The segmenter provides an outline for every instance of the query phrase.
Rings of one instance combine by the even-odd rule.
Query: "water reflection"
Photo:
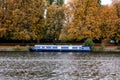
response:
[[[1,80],[89,80],[87,79],[92,80],[118,80],[120,79],[119,74],[120,76],[120,68],[119,59],[120,55],[117,53],[112,54],[104,53],[106,54],[100,53],[95,54],[91,53],[55,53],[57,52],[52,53],[38,52],[34,53],[24,52],[0,52],[0,74]]]

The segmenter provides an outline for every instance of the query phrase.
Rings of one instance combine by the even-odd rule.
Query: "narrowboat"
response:
[[[29,50],[29,51],[34,52],[79,52],[88,51],[86,52],[91,51],[90,47],[89,46],[75,45],[34,45],[34,47],[30,47]]]

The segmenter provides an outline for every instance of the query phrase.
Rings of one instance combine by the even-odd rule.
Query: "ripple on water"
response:
[[[83,53],[60,53],[59,51],[58,55],[56,52],[52,53],[44,53],[36,52],[38,53],[20,52],[1,52],[0,55],[0,80],[119,80],[120,78],[120,58],[119,54],[103,54],[97,53],[99,54]]]

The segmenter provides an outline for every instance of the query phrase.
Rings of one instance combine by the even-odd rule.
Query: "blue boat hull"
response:
[[[30,52],[91,52],[87,50],[31,50],[30,48]]]
[[[90,52],[92,50],[88,49],[90,50],[77,50],[71,49],[73,50],[61,49],[39,49],[29,48],[29,51],[32,52]]]

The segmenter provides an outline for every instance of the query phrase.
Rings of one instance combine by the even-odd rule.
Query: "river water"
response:
[[[36,53],[28,52],[0,52],[0,80],[120,80],[120,53],[82,53],[84,52],[79,53],[75,53],[69,52],[65,53],[57,52],[34,52]]]

